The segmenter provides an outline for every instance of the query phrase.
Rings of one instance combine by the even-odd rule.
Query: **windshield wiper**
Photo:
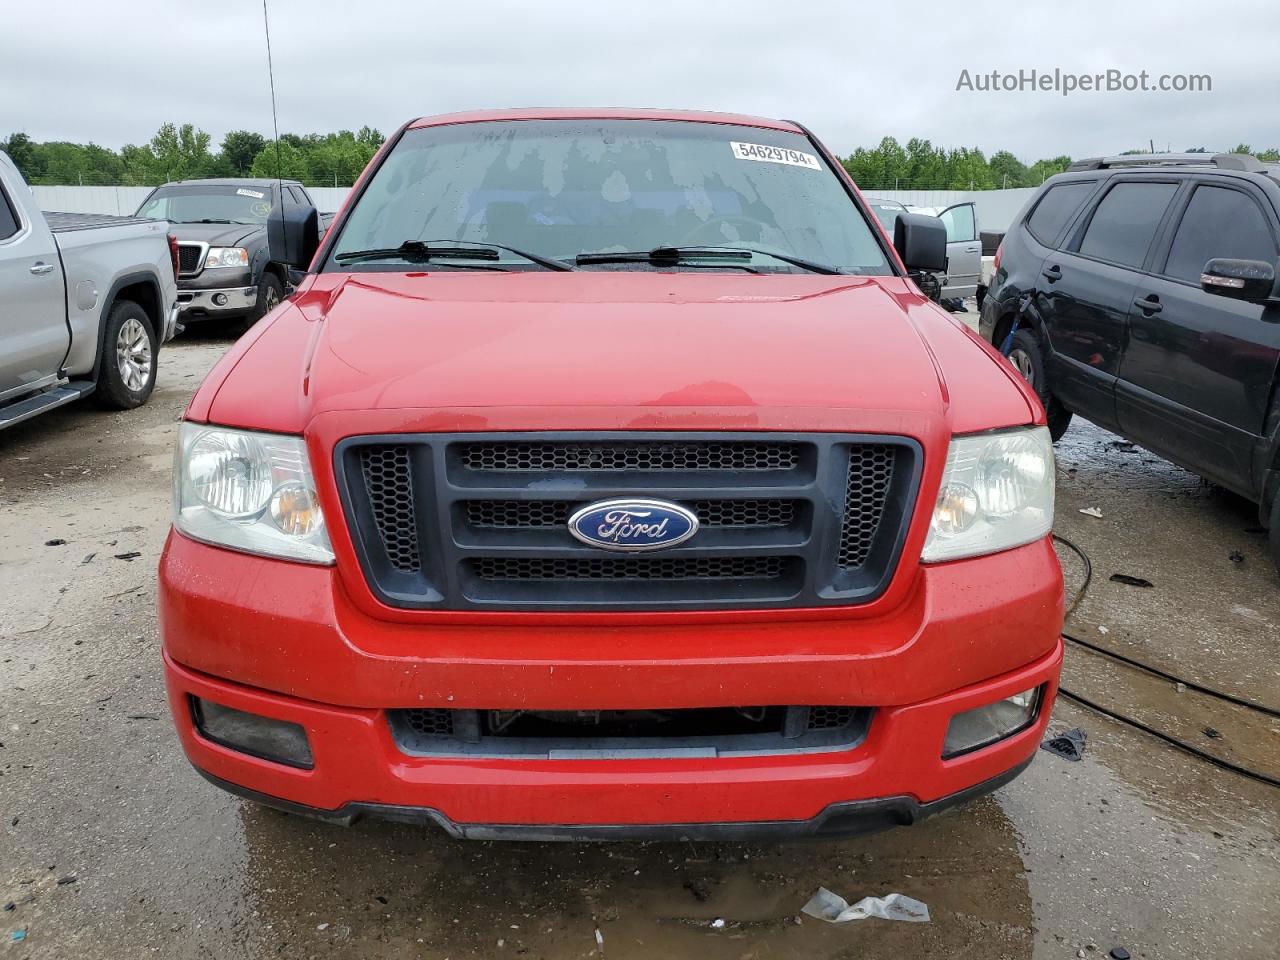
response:
[[[191,220],[173,221],[171,222],[186,224],[234,224],[249,225],[249,222],[235,220],[214,218],[201,218],[203,219]]]
[[[580,253],[575,259],[577,265],[632,262],[675,263],[705,260],[739,261],[752,259],[754,255],[767,256],[811,272],[830,275],[838,275],[844,273],[838,268],[790,255],[752,247],[706,246],[660,246],[647,251]]]
[[[343,252],[334,255],[334,259],[343,262],[397,258],[413,261],[427,261],[435,259],[474,260],[495,261],[500,259],[499,251],[506,251],[548,269],[558,271],[572,271],[574,267],[566,262],[506,245],[486,242],[408,240],[396,248],[390,248]]]

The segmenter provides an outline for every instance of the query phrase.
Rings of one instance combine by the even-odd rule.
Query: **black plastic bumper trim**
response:
[[[334,811],[316,808],[273,797],[226,781],[195,767],[206,780],[226,791],[267,806],[346,827],[365,817],[418,825],[435,825],[456,839],[531,841],[751,841],[854,836],[899,826],[909,826],[991,792],[1011,782],[1031,764],[1034,755],[1004,773],[946,797],[923,804],[910,797],[902,796],[845,802],[830,805],[813,818],[805,820],[719,822],[671,824],[504,824],[458,823],[433,808],[352,802]]]

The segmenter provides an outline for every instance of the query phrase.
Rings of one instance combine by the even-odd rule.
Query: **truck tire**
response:
[[[155,385],[157,366],[157,341],[152,322],[143,308],[133,301],[120,300],[113,305],[107,316],[97,378],[95,397],[100,406],[115,409],[132,409],[144,404],[149,398]]]
[[[1048,426],[1052,440],[1056,442],[1065,434],[1073,416],[1049,390],[1042,344],[1034,332],[1029,329],[1020,329],[1014,335],[1008,357],[1012,366],[1027,382],[1040,398],[1046,410]]]
[[[284,288],[279,278],[271,272],[264,272],[258,287],[258,293],[257,302],[253,311],[243,322],[244,330],[248,330],[281,302],[284,296]]]

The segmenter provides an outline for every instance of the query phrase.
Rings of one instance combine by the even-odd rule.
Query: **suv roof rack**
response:
[[[1204,153],[1162,153],[1158,154],[1134,154],[1084,159],[1070,163],[1067,172],[1098,170],[1132,166],[1213,166],[1220,169],[1248,172],[1266,172],[1267,167],[1253,155],[1238,153],[1210,154]]]

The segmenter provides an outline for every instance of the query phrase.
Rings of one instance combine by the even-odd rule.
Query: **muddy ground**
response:
[[[599,955],[621,958],[1103,957],[1115,946],[1143,958],[1275,958],[1280,939],[1280,791],[1223,771],[1068,702],[1058,701],[1051,730],[1084,727],[1089,739],[1084,761],[1072,764],[1041,751],[1028,773],[995,795],[919,827],[840,842],[763,845],[618,844],[593,846],[467,843],[409,827],[367,821],[345,830],[253,807],[208,786],[186,764],[166,717],[155,624],[155,566],[168,522],[171,449],[186,398],[229,341],[209,334],[185,337],[163,352],[159,386],[149,407],[127,413],[103,413],[79,404],[0,434],[0,905],[0,957],[168,957],[572,958]],[[1094,583],[1068,625],[1071,632],[1203,683],[1274,705],[1280,704],[1280,590],[1251,506],[1088,424],[1077,423],[1059,447],[1059,529],[1093,559]],[[1067,688],[1239,763],[1280,775],[1280,724],[1073,648],[1063,678]],[[834,927],[799,915],[800,906],[822,884],[850,899],[897,890],[929,904],[928,925],[871,920]],[[1082,563],[1064,552],[1068,584],[1079,585]],[[1148,579],[1150,589],[1113,583],[1113,572]]]

